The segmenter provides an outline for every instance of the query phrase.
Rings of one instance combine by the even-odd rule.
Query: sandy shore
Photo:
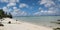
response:
[[[35,25],[30,23],[17,21],[13,19],[8,18],[4,18],[4,21],[3,19],[2,24],[4,24],[4,26],[2,27],[0,27],[0,30],[52,30],[52,28],[41,26]],[[8,24],[9,21],[11,21],[11,24]]]

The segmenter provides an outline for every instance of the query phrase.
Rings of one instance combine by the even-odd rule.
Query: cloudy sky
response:
[[[60,15],[60,0],[0,0],[0,9],[3,9],[5,12],[10,13],[14,16],[34,16],[47,15]]]

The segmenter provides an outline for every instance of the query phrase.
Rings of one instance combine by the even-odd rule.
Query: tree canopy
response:
[[[0,19],[3,18],[8,18],[6,17],[11,18],[12,18],[12,16],[10,12],[9,15],[2,10],[4,9],[0,9]]]

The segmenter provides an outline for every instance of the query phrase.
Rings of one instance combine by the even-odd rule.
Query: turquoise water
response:
[[[60,16],[40,16],[38,17],[14,17],[14,19],[18,19],[17,20],[26,22],[34,24],[39,25],[50,27],[59,27],[59,24],[51,23],[53,21],[58,21],[56,20],[60,19]]]

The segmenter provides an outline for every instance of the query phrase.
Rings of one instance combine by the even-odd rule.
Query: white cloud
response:
[[[50,11],[48,11],[44,10],[46,11],[42,10],[38,12],[36,12],[33,14],[38,16],[43,15],[51,15],[56,13],[53,11],[48,10]]]
[[[39,7],[39,11],[40,10],[43,8]]]
[[[35,15],[58,15],[60,12],[59,8],[60,8],[58,5],[60,4],[55,5],[57,4],[53,1],[51,0],[42,0],[38,2],[41,4],[39,5],[43,5],[48,9],[41,8],[40,6],[39,11],[39,13],[35,12],[38,14]]]
[[[45,11],[43,10],[39,11],[42,13],[49,14],[54,14],[56,12],[49,10],[47,11],[46,9]]]
[[[22,11],[21,14],[21,16],[26,16],[28,14],[24,11]]]
[[[18,7],[13,7],[14,10],[18,9],[16,8]]]
[[[11,12],[12,9],[9,9],[8,7],[4,7],[2,8],[5,13],[7,12],[7,13]]]
[[[13,7],[13,10],[12,15],[15,16],[26,16],[27,14],[28,13],[24,11],[20,11],[22,10],[17,8],[18,7]]]
[[[53,7],[52,7],[47,10],[45,10],[40,7],[38,12],[36,12],[33,14],[38,16],[43,15],[54,15],[58,12],[55,10],[59,10],[57,9]]]
[[[4,2],[8,3],[10,1],[8,0],[0,0],[0,2],[3,2],[6,3]]]
[[[9,3],[8,2],[7,7],[14,6],[17,4],[15,3]]]
[[[40,12],[36,12],[32,15],[39,16],[42,14]]]
[[[54,14],[56,14],[60,13],[60,11],[58,7],[51,7],[48,9],[52,11],[56,13]]]
[[[10,13],[14,16],[26,16],[27,14],[28,13],[24,11],[20,11],[22,10],[17,8],[18,7],[13,7],[13,9],[9,9],[8,7],[3,7],[3,11],[7,12],[8,13],[12,10],[14,10]]]
[[[19,9],[15,9],[17,10],[13,10],[12,15],[13,13],[13,16],[19,13],[20,12]]]
[[[44,5],[46,7],[51,7],[51,6],[56,4],[51,0],[43,0],[39,1],[40,5]]]
[[[15,16],[26,16],[28,14],[24,11],[22,11],[16,10],[12,12],[12,15]]]
[[[24,7],[28,8],[28,5],[24,3],[22,3],[18,6],[21,8],[25,8]]]
[[[19,2],[19,0],[9,0],[9,2]]]
[[[0,0],[0,2],[4,2],[9,3],[7,2],[12,3],[14,3],[12,2],[16,3],[20,1],[18,0]]]
[[[60,1],[60,0],[57,0],[59,1]]]
[[[7,7],[3,7],[3,11],[8,12],[8,8]]]

